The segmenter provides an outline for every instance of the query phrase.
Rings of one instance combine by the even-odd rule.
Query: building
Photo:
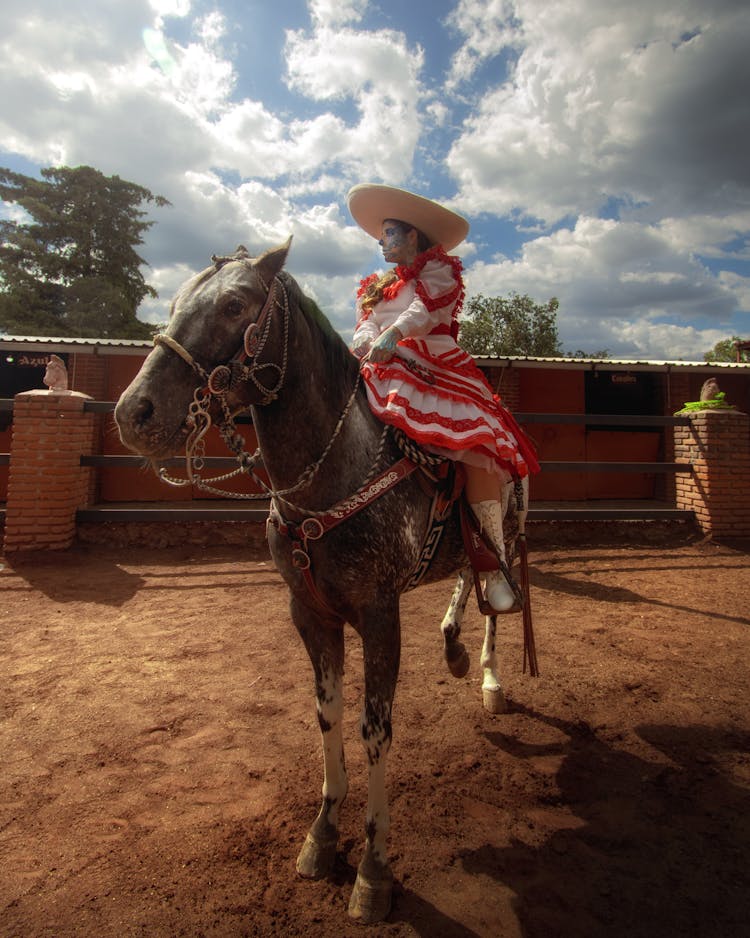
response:
[[[532,480],[531,496],[533,501],[586,502],[601,500],[674,500],[674,477],[666,472],[598,471],[568,465],[625,462],[653,464],[673,460],[673,430],[657,419],[672,416],[685,402],[698,400],[705,379],[714,377],[730,403],[750,414],[750,363],[723,363],[543,358],[515,358],[511,359],[478,359],[478,363],[507,405],[517,415],[538,446],[540,460],[550,468]],[[138,371],[152,344],[142,341],[0,336],[0,401],[12,399],[18,392],[44,387],[43,378],[49,356],[54,353],[67,364],[70,389],[89,395],[94,401],[114,403]],[[186,490],[166,487],[154,474],[131,468],[100,466],[93,479],[92,504],[130,502],[186,500]],[[94,450],[100,455],[124,455],[111,414],[105,407],[96,417]],[[0,454],[10,453],[12,412],[7,404],[0,411]],[[218,433],[208,440],[207,455],[228,456]],[[8,465],[0,460],[0,502],[7,497]],[[248,485],[246,479],[231,482],[237,492]],[[255,447],[251,426],[247,426],[248,446]],[[624,418],[634,415],[647,419],[629,423]],[[208,497],[194,491],[191,498]]]

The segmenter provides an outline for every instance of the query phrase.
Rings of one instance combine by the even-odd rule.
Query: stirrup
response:
[[[500,571],[513,592],[515,599],[513,605],[504,610],[495,610],[485,596],[479,578],[479,573],[472,569],[478,606],[480,613],[485,616],[494,616],[520,612],[524,607],[524,593],[513,578],[507,565],[498,558]]]

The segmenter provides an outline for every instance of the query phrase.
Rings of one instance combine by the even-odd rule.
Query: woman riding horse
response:
[[[351,349],[361,360],[361,368],[371,409],[383,422],[396,426],[428,451],[463,464],[466,480],[465,494],[480,525],[503,562],[500,569],[486,574],[485,597],[495,612],[512,611],[517,599],[503,572],[506,567],[501,490],[506,483],[540,470],[532,445],[487,382],[470,355],[457,345],[458,318],[464,295],[461,260],[446,253],[464,240],[470,227],[465,219],[435,202],[407,191],[383,185],[361,184],[349,191],[348,206],[357,224],[380,243],[385,260],[397,266],[382,275],[375,273],[361,281],[357,302],[358,318]]]

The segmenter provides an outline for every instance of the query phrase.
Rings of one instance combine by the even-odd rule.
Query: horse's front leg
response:
[[[448,609],[441,623],[441,630],[444,642],[444,655],[449,668],[453,676],[457,678],[464,678],[468,672],[470,663],[468,653],[465,646],[459,639],[461,632],[461,625],[472,586],[472,573],[470,568],[466,568],[458,574],[457,582],[452,595]]]
[[[323,799],[321,809],[308,834],[297,860],[297,870],[304,878],[322,879],[332,871],[337,844],[340,808],[346,796],[348,787],[342,735],[343,695],[344,636],[342,625],[334,626],[323,622],[313,613],[292,600],[292,615],[313,664],[315,680],[317,715],[322,737],[324,766]]]
[[[497,714],[506,712],[507,704],[499,681],[496,650],[496,638],[497,616],[487,616],[485,626],[485,636],[482,649],[481,660],[481,665],[483,677],[482,688],[483,705],[488,712]]]
[[[362,637],[365,681],[365,700],[361,725],[362,736],[369,767],[368,797],[365,846],[349,905],[349,916],[365,924],[382,921],[390,910],[393,879],[387,856],[387,840],[390,824],[386,779],[386,761],[392,738],[391,713],[400,661],[400,630],[398,598],[394,597],[389,609],[382,609],[362,620],[360,631]]]

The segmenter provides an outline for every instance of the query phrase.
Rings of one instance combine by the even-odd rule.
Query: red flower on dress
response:
[[[360,285],[357,291],[357,298],[362,297],[370,285],[374,284],[379,278],[377,273],[373,273],[360,281]]]

